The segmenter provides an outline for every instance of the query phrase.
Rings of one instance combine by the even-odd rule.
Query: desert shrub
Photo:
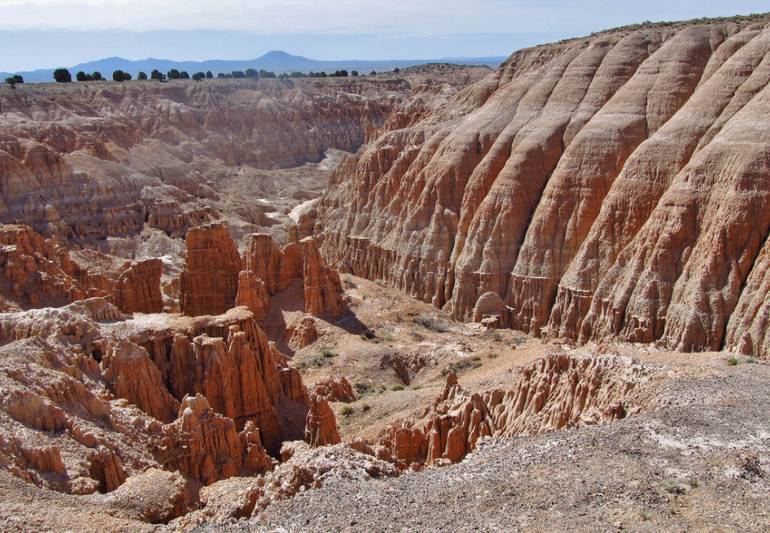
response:
[[[362,410],[363,412],[367,412],[370,411],[371,407],[369,404],[365,403],[363,404],[362,405]]]
[[[359,395],[363,395],[368,393],[372,391],[372,385],[366,383],[360,382],[354,383],[354,387]]]
[[[663,486],[664,490],[670,494],[675,495],[681,495],[686,492],[685,488],[680,484],[673,480],[668,479],[664,481]]]
[[[442,370],[441,376],[449,375],[450,371],[456,374],[460,373],[461,371],[473,368],[473,369],[480,368],[483,364],[480,356],[475,356],[471,358],[464,358],[458,361],[453,362],[449,366]]]
[[[393,384],[395,385],[391,386],[391,391],[402,391],[405,389],[403,385],[401,384]]]
[[[5,83],[14,86],[17,84],[23,84],[24,80],[22,76],[18,75],[14,75],[9,77],[5,78]]]
[[[141,71],[140,71],[137,76],[137,79],[140,80],[147,80],[148,78],[147,74],[145,72]]]
[[[436,318],[423,314],[419,316],[414,318],[414,322],[420,325],[429,330],[434,331],[440,333],[444,333],[450,330],[449,329],[448,325],[442,321]]]
[[[727,364],[730,366],[737,366],[739,363],[738,357],[732,356],[727,360]]]
[[[341,413],[343,416],[348,417],[353,415],[354,413],[354,408],[351,406],[347,405],[342,408]]]
[[[321,354],[323,358],[328,359],[336,357],[339,355],[329,349],[325,348],[321,350]]]

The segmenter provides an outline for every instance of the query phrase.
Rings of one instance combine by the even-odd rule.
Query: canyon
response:
[[[768,117],[770,15],[672,23],[645,23],[518,51],[498,68],[428,65],[371,76],[39,85],[0,88],[0,494],[0,530],[235,531],[641,530],[765,530],[770,522],[770,449],[766,403],[770,398],[770,173]]]

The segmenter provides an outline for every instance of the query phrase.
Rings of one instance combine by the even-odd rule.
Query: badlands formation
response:
[[[362,78],[101,83],[0,88],[0,519],[0,530],[153,531],[739,530],[764,532],[770,525],[770,415],[770,334],[770,144],[768,90],[770,71],[770,15],[717,20],[639,25],[516,52],[499,69],[429,66]]]
[[[457,319],[470,320],[478,313],[499,317],[499,324],[539,336],[583,342],[611,338],[656,344],[679,351],[728,349],[759,357],[770,357],[768,278],[770,211],[770,162],[768,158],[770,95],[768,87],[770,36],[766,16],[701,24],[675,24],[623,29],[517,52],[492,75],[466,89],[445,106],[409,125],[394,120],[336,173],[323,200],[319,224],[324,236],[324,253],[339,269],[387,284],[446,310]]]

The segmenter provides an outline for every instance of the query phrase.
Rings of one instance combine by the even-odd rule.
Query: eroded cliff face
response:
[[[539,335],[585,341],[612,338],[658,343],[679,351],[733,349],[768,357],[765,334],[767,253],[763,251],[770,227],[770,126],[762,118],[770,112],[770,30],[766,16],[700,24],[675,24],[623,29],[517,52],[494,74],[460,92],[445,105],[424,114],[413,124],[390,120],[377,137],[339,168],[318,208],[324,255],[335,268],[379,280],[450,311],[456,318],[471,320],[482,296],[486,307],[493,292],[503,299],[498,324]]]
[[[52,306],[61,306],[87,297],[106,296],[111,292],[113,285],[109,272],[100,272],[96,269],[89,270],[82,267],[70,257],[69,251],[55,242],[45,239],[28,226],[22,225],[0,225],[0,312],[4,311]]]
[[[4,392],[0,405],[0,459],[5,470],[26,481],[61,492],[80,494],[112,493],[133,477],[155,468],[181,472],[189,480],[208,484],[237,475],[252,475],[272,470],[284,441],[303,439],[308,431],[317,446],[332,441],[337,434],[334,414],[324,399],[312,403],[299,373],[266,337],[247,308],[235,308],[222,315],[195,318],[164,314],[128,316],[102,298],[93,298],[61,307],[0,314],[0,383]]]
[[[612,356],[573,356],[561,354],[546,356],[520,371],[511,388],[490,390],[481,394],[464,391],[453,373],[448,374],[443,392],[419,419],[408,419],[387,428],[379,438],[379,443],[402,469],[414,465],[458,462],[475,448],[480,438],[534,434],[607,422],[624,418],[632,412],[638,412],[650,401],[637,386],[648,381],[655,372],[627,358]]]
[[[376,82],[352,79],[323,81],[299,80],[224,81],[159,83],[39,85],[0,90],[0,222],[23,222],[41,233],[86,241],[99,240],[109,236],[130,236],[139,233],[146,224],[176,236],[213,217],[212,201],[221,197],[215,178],[231,167],[245,166],[257,169],[283,168],[321,160],[328,149],[354,151],[364,142],[367,131],[381,126],[394,103],[412,90],[409,81],[395,78]]]
[[[313,238],[287,244],[282,248],[269,234],[252,234],[248,239],[243,259],[226,227],[217,224],[195,227],[189,231],[186,238],[187,249],[186,266],[180,277],[180,300],[182,312],[190,316],[222,313],[236,306],[246,306],[258,321],[264,320],[270,312],[272,298],[279,298],[278,306],[298,307],[311,315],[338,316],[343,312],[342,286],[338,273],[326,265]]]

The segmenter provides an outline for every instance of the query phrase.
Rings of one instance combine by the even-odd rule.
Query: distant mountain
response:
[[[155,68],[164,73],[173,68],[187,71],[190,75],[199,71],[211,71],[215,74],[250,69],[271,71],[277,74],[296,72],[324,71],[328,73],[343,69],[350,71],[354,69],[366,74],[372,70],[379,72],[431,63],[445,63],[469,65],[485,65],[496,69],[507,57],[490,57],[442,58],[419,60],[336,60],[330,61],[310,59],[280,51],[272,51],[256,59],[242,60],[176,61],[152,58],[134,61],[118,57],[112,57],[76,65],[68,68],[73,75],[82,70],[87,73],[98,71],[109,80],[114,70],[122,70],[135,76],[140,70],[149,74]],[[41,69],[32,71],[13,73],[0,73],[1,80],[13,74],[21,74],[26,82],[53,82],[53,69]]]

